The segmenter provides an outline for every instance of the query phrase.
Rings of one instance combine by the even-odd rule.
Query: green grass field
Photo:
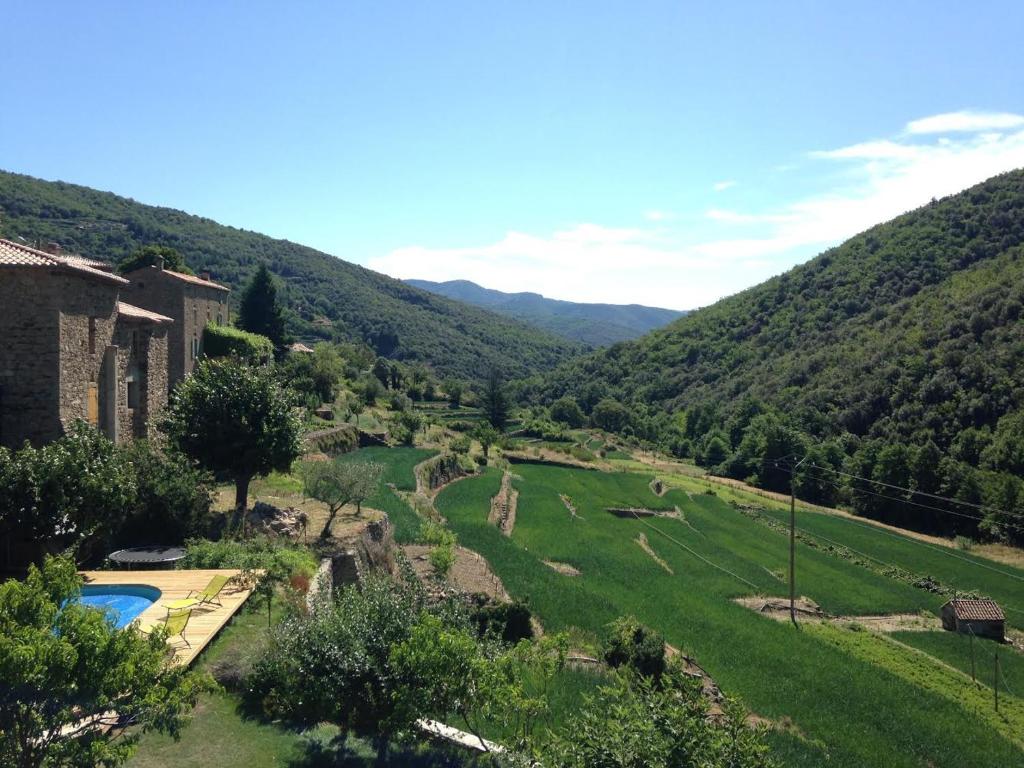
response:
[[[991,640],[976,639],[974,643],[975,675],[979,683],[991,689],[995,673],[994,656],[998,650],[1002,678],[1001,693],[1008,686],[1011,693],[1024,700],[1024,655]],[[920,650],[969,675],[971,671],[971,639],[966,636],[944,631],[930,632],[894,632],[893,637],[901,642]]]
[[[490,497],[497,491],[501,476],[494,469],[443,490],[435,504],[466,545],[487,557],[512,595],[526,598],[548,630],[577,629],[594,636],[615,616],[630,613],[663,632],[669,642],[693,654],[728,693],[740,696],[753,711],[774,721],[791,721],[793,726],[770,737],[785,765],[996,766],[1020,764],[1024,757],[1019,737],[1016,744],[941,685],[916,683],[921,660],[907,661],[908,650],[892,643],[855,640],[843,644],[824,631],[799,630],[758,615],[732,602],[733,597],[758,594],[786,595],[787,540],[714,496],[674,490],[659,500],[649,489],[650,474],[599,473],[535,465],[514,466],[519,499],[515,530],[509,539],[486,523]],[[835,614],[935,611],[943,599],[802,543],[798,548],[798,590]],[[969,559],[944,561],[922,548],[928,560],[908,570],[935,570],[935,576],[950,584],[986,584],[993,595],[999,587],[1019,596]],[[858,546],[913,559],[917,553],[913,545],[870,530],[857,530]],[[607,506],[670,508],[677,504],[686,519],[622,519],[605,512]],[[674,573],[669,574],[633,541],[641,531]],[[582,573],[577,577],[563,576],[544,565],[544,559],[569,563]],[[568,494],[580,517],[573,520],[558,494]]]
[[[422,520],[388,485],[393,484],[398,490],[407,491],[415,490],[414,466],[434,455],[437,451],[407,447],[390,448],[378,447],[367,447],[345,455],[343,461],[371,461],[383,464],[384,470],[378,491],[366,501],[366,506],[386,512],[391,520],[396,541],[400,543],[409,543],[416,540]]]

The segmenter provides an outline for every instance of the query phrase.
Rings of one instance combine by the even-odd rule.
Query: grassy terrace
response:
[[[694,654],[726,691],[740,696],[759,716],[794,724],[771,737],[786,765],[889,766],[949,765],[1000,766],[1019,764],[1024,757],[1022,739],[981,709],[958,699],[959,688],[934,684],[935,675],[903,646],[860,633],[832,628],[793,629],[734,604],[731,598],[753,594],[785,595],[788,541],[713,496],[674,490],[659,500],[648,488],[649,475],[626,473],[607,474],[521,464],[514,469],[520,494],[515,530],[509,539],[485,522],[490,498],[497,490],[501,477],[494,469],[442,491],[435,504],[459,535],[462,543],[487,557],[511,593],[528,599],[548,630],[576,628],[595,635],[612,618],[629,612],[663,632],[669,642]],[[943,599],[801,543],[798,550],[799,590],[836,614],[934,611]],[[913,542],[871,529],[854,529],[859,538],[849,546],[896,558],[910,571],[925,571],[961,589],[979,588],[1011,598],[1021,595],[1012,578],[1006,586],[970,558],[948,561]],[[617,518],[604,511],[609,505],[671,508],[678,504],[686,520],[658,518],[643,521]],[[674,573],[670,575],[633,541],[641,531]],[[581,571],[578,577],[563,576],[543,564],[544,559],[568,563]],[[569,495],[580,517],[573,520],[558,494]],[[1024,573],[999,565],[1017,577]],[[847,534],[832,531],[841,542]]]

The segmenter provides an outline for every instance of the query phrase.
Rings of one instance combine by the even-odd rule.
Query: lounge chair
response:
[[[163,624],[166,628],[168,632],[168,642],[177,636],[191,650],[191,646],[184,634],[192,613],[191,609],[185,609],[173,613],[169,613]],[[144,634],[148,634],[161,625],[157,625],[148,630],[141,630]]]
[[[163,604],[169,615],[171,611],[195,608],[205,605],[214,605],[223,606],[219,598],[219,594],[230,580],[230,576],[216,575],[202,591],[191,590],[186,597]]]

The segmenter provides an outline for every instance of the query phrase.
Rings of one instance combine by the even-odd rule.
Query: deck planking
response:
[[[193,569],[189,570],[131,570],[85,571],[81,573],[86,585],[94,586],[113,585],[143,585],[158,588],[162,594],[155,603],[140,614],[136,622],[140,629],[147,631],[163,622],[167,614],[164,603],[187,597],[190,591],[202,591],[214,575],[238,576],[242,571],[235,569]],[[184,634],[191,648],[182,643],[180,638],[168,641],[175,651],[174,664],[190,665],[194,660],[242,606],[251,593],[251,589],[242,588],[233,583],[228,583],[218,596],[222,606],[213,605],[194,608]]]

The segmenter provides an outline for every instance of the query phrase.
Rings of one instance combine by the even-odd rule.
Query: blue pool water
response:
[[[104,611],[113,625],[119,629],[125,627],[160,598],[161,591],[153,587],[142,585],[114,585],[92,586],[87,585],[82,588],[82,593],[78,602]]]

